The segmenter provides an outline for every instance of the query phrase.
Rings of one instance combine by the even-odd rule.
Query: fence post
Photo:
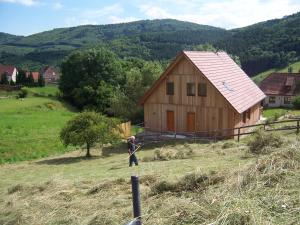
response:
[[[133,214],[135,219],[138,219],[135,221],[135,225],[141,225],[141,210],[140,195],[139,184],[139,180],[137,176],[131,176],[132,192],[133,210]]]
[[[297,135],[299,132],[299,120],[297,120]]]
[[[238,143],[240,140],[240,128],[238,128]]]

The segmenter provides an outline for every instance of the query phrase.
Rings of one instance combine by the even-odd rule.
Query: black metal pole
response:
[[[141,225],[141,210],[140,195],[139,184],[139,180],[137,176],[131,176],[132,192],[133,210],[134,219],[135,218],[137,218],[136,225]]]

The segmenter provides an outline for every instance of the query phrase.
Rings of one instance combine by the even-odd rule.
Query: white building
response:
[[[293,97],[300,93],[300,73],[272,73],[266,78],[262,81],[260,87],[261,89],[265,94],[267,96],[264,101],[264,106],[267,107],[292,107],[292,103],[291,102]]]

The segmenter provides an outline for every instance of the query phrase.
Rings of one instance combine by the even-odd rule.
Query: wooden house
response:
[[[291,99],[300,93],[300,73],[272,73],[263,80],[260,85],[261,90],[265,93],[266,97],[263,103],[265,107],[293,107]]]
[[[264,94],[257,86],[229,56],[224,52],[211,52],[183,51],[177,55],[175,59],[149,90],[145,93],[140,102],[144,107],[144,118],[145,128],[149,131],[163,132],[168,131],[179,133],[194,132],[205,135],[212,135],[216,130],[231,129],[241,126],[254,124],[259,120],[261,113],[261,101],[265,98]]]

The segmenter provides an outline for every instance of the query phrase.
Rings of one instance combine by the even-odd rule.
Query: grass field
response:
[[[129,179],[132,174],[139,175],[141,184],[143,224],[189,225],[194,224],[224,224],[231,225],[260,224],[268,225],[298,224],[300,217],[299,209],[300,205],[300,163],[299,140],[292,134],[285,134],[286,140],[285,148],[273,149],[269,155],[253,155],[248,152],[248,148],[245,144],[246,139],[239,143],[231,141],[215,143],[174,143],[144,148],[137,154],[141,165],[129,169],[126,145],[115,148],[94,149],[92,159],[85,159],[81,151],[74,151],[58,157],[53,157],[31,162],[23,162],[16,164],[8,164],[1,166],[0,174],[1,178],[0,189],[0,224],[50,224],[119,225],[129,221],[132,216],[132,205]],[[174,157],[174,152],[190,152],[186,156]],[[164,153],[166,157],[154,160],[153,156],[158,155],[157,152]]]
[[[263,117],[271,119],[278,118],[285,115],[300,116],[300,110],[293,109],[281,108],[267,108],[263,110]]]
[[[44,97],[54,97],[58,94],[59,90],[58,91],[58,86],[54,85],[48,85],[44,87],[38,87],[26,88],[24,89],[28,90],[29,94],[32,95]]]
[[[23,99],[18,99],[12,98],[0,100],[0,163],[7,162],[13,162],[38,158],[48,156],[52,154],[64,152],[68,150],[61,143],[59,139],[59,131],[66,121],[71,118],[74,113],[70,111],[70,107],[52,98],[42,97],[30,97]],[[36,88],[33,90],[40,90]]]
[[[296,73],[300,71],[300,61],[296,62],[286,67],[282,68],[277,68],[271,69],[256,75],[257,76],[252,77],[253,81],[257,84],[261,84],[259,83],[264,79],[270,74],[274,72],[288,72],[288,68],[291,66],[293,69],[293,73]]]

